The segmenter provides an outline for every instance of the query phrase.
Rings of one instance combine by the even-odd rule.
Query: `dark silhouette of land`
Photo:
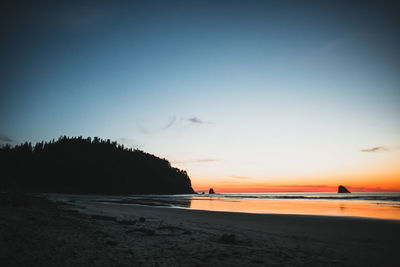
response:
[[[351,193],[347,188],[341,185],[338,187],[338,193]]]
[[[113,194],[190,194],[195,193],[192,188],[190,179],[185,171],[172,167],[168,161],[136,149],[128,148],[109,140],[103,140],[97,137],[92,138],[72,137],[63,136],[56,141],[36,143],[33,147],[30,143],[13,146],[5,146],[0,149],[0,160],[2,164],[0,179],[0,191],[16,191],[50,193]]]

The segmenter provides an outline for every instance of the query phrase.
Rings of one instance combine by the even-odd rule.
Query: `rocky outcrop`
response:
[[[209,194],[215,194],[215,193],[213,189],[214,188],[210,188],[209,190]]]
[[[338,187],[338,193],[351,193],[347,188],[341,185]]]

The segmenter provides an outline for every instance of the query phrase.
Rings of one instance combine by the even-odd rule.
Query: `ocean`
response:
[[[314,215],[337,216],[346,216],[361,217],[383,219],[393,219],[400,220],[400,192],[391,193],[371,192],[355,192],[350,194],[297,192],[291,192],[289,193],[231,193],[184,195],[139,195],[117,196],[93,195],[81,195],[47,194],[48,198],[55,200],[79,202],[99,202],[111,205],[140,205],[161,207],[234,212],[278,214]]]

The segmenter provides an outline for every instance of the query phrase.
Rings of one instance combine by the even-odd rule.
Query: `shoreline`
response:
[[[89,203],[77,202],[78,207],[82,205],[84,209],[77,209],[86,214],[101,214],[123,220],[134,220],[138,217],[148,218],[156,224],[162,222],[171,225],[179,225],[190,230],[197,229],[210,235],[217,239],[220,234],[233,235],[239,240],[246,240],[251,243],[258,243],[260,248],[266,245],[267,240],[275,239],[272,245],[284,251],[292,251],[294,259],[298,253],[305,255],[312,253],[323,254],[330,250],[331,256],[324,255],[324,261],[318,263],[308,262],[307,265],[330,265],[330,261],[337,261],[332,255],[336,254],[339,258],[343,257],[342,265],[367,266],[378,266],[384,262],[386,266],[395,266],[396,264],[398,242],[397,238],[400,234],[400,220],[395,220],[357,217],[308,215],[264,214],[199,210],[180,208],[121,205],[115,204]],[[291,265],[302,265],[289,261]],[[302,261],[300,256],[296,261]],[[267,262],[267,258],[262,261]]]
[[[50,201],[39,197],[28,197],[28,206],[1,205],[0,236],[1,247],[0,258],[8,266],[83,266],[87,265],[100,266],[254,266],[397,266],[398,238],[400,234],[400,221],[351,217],[274,214],[261,214],[230,212],[222,212],[174,208],[107,204],[77,201],[75,203]]]
[[[263,215],[270,216],[274,216],[301,217],[313,217],[317,219],[319,217],[323,218],[327,217],[328,218],[338,218],[346,220],[366,220],[389,221],[399,222],[400,224],[400,219],[385,218],[371,217],[360,216],[328,215],[319,214],[321,215],[314,214],[290,213],[268,213],[256,212],[234,211],[230,211],[212,210],[202,209],[190,208],[174,206],[162,206],[142,204],[126,203],[111,203],[113,202],[104,203],[98,202],[101,204],[107,205],[124,206],[150,207],[150,208],[173,209],[181,210],[196,211],[200,211],[216,213],[220,213],[247,214]]]
[[[80,201],[74,204],[79,212],[87,214],[105,214],[116,217],[129,217],[131,213],[138,214],[153,216],[166,216],[170,219],[175,216],[180,215],[178,216],[186,215],[189,219],[196,215],[196,219],[203,219],[207,220],[211,217],[222,217],[253,218],[257,221],[262,220],[267,220],[270,222],[275,220],[300,221],[308,222],[317,221],[327,223],[343,223],[347,222],[356,224],[360,222],[371,222],[392,224],[400,226],[400,220],[396,219],[391,219],[367,217],[349,216],[327,215],[301,214],[289,214],[267,213],[238,212],[234,211],[226,211],[204,210],[180,207],[158,206],[151,206],[140,204],[130,204],[90,202]]]
[[[249,197],[239,198],[227,196],[216,197],[212,196],[190,196],[186,195],[182,196],[177,195],[169,196],[144,195],[118,196],[68,195],[47,195],[49,199],[67,201],[79,201],[102,202],[118,205],[127,204],[159,207],[184,208],[191,210],[219,211],[230,212],[237,212],[261,214],[278,214],[297,215],[320,216],[351,217],[358,217],[362,218],[400,220],[400,202],[397,200],[400,195],[392,196],[374,196],[375,199],[370,199],[372,196],[363,196],[359,199],[350,199],[350,200],[328,196],[313,196],[305,198],[287,199],[264,197],[266,198],[255,198]],[[389,200],[392,198],[396,200]]]

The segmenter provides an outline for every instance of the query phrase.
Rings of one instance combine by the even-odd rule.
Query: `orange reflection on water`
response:
[[[333,201],[319,200],[297,200],[265,199],[235,199],[215,197],[207,198],[195,198],[192,199],[190,208],[193,209],[219,211],[243,212],[256,213],[296,214],[311,215],[347,216],[365,217],[387,219],[400,219],[400,206],[396,203],[392,203],[378,204],[372,201],[338,200]]]

